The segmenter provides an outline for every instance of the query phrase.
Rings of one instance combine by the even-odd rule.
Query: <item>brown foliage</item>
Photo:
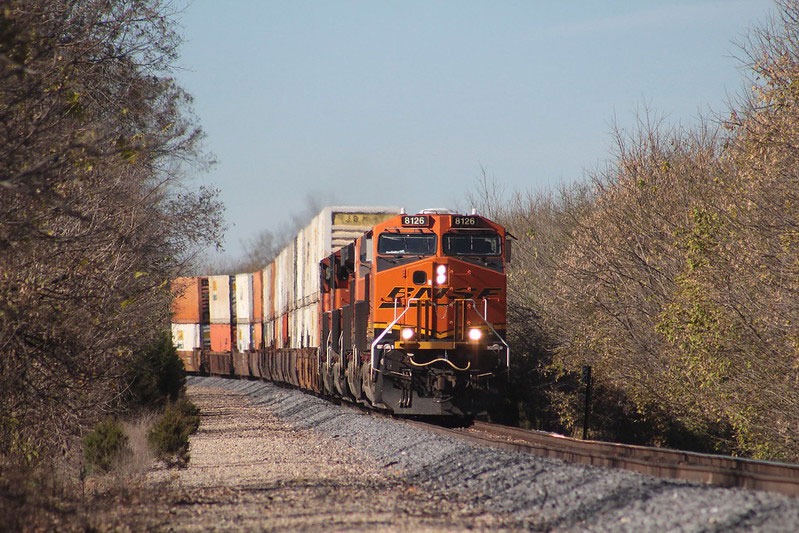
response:
[[[166,324],[170,297],[166,281],[176,275],[191,258],[198,244],[217,241],[219,209],[214,190],[191,191],[181,184],[184,163],[206,163],[197,148],[201,135],[187,109],[191,99],[166,75],[179,39],[171,30],[171,14],[158,0],[109,2],[95,0],[52,2],[44,0],[10,0],[0,12],[0,216],[0,457],[16,461],[48,453],[82,432],[87,423],[110,409],[126,385],[119,379],[125,358]]]
[[[627,137],[617,130],[615,159],[604,169],[591,173],[589,182],[566,191],[555,202],[552,195],[529,195],[524,203],[517,200],[500,215],[519,240],[514,249],[515,263],[509,272],[511,313],[520,339],[539,336],[545,366],[566,376],[589,363],[598,382],[601,427],[594,427],[594,435],[723,451],[759,457],[799,460],[799,387],[799,145],[799,2],[781,1],[779,19],[754,31],[745,49],[756,79],[751,95],[736,105],[723,129],[704,123],[693,129],[668,127],[643,112],[636,133]],[[578,426],[579,398],[564,379],[552,381],[548,400],[567,430]],[[626,428],[619,418],[636,422]]]

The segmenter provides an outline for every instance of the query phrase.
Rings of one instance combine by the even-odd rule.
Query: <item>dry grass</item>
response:
[[[110,472],[92,474],[86,480],[86,495],[92,498],[116,495],[124,495],[129,494],[140,488],[149,469],[153,466],[154,456],[147,442],[147,434],[157,418],[156,414],[152,413],[140,414],[135,418],[121,422],[122,429],[128,438],[128,449],[117,457]]]
[[[131,421],[125,421],[122,423],[123,429],[128,438],[128,444],[131,452],[121,459],[115,470],[121,474],[127,476],[131,475],[138,476],[144,475],[151,467],[155,457],[150,448],[148,442],[147,435],[157,417],[154,413],[146,413]]]

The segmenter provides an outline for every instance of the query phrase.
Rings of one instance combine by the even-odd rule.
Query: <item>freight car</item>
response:
[[[325,209],[262,271],[231,276],[205,276],[174,279],[172,338],[188,371],[269,379],[403,415],[470,416],[483,411],[486,398],[508,373],[510,350],[505,338],[506,316],[506,265],[511,252],[504,227],[476,214],[466,215],[435,208],[411,216],[396,208],[333,207]]]

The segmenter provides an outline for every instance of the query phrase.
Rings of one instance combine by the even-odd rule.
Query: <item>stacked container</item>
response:
[[[253,321],[252,335],[253,347],[254,350],[261,350],[263,347],[263,271],[259,271],[252,274]]]
[[[171,326],[173,343],[187,370],[197,370],[199,363],[194,360],[202,347],[202,328],[203,310],[201,292],[201,283],[204,278],[192,277],[175,278],[171,284],[171,290],[174,295],[172,302],[172,313]]]
[[[253,274],[236,274],[235,279],[236,294],[235,305],[236,328],[237,350],[240,352],[246,352],[253,349],[253,310],[254,306],[253,297]]]
[[[376,224],[399,213],[401,209],[394,207],[327,207],[321,211],[263,271],[264,345],[282,348],[318,347],[320,343],[319,335],[318,308],[320,289],[319,264],[322,259],[371,229]]]
[[[275,263],[273,262],[265,267],[262,271],[263,275],[263,311],[264,333],[263,341],[266,348],[275,348],[276,331],[275,294],[274,284],[275,278]]]
[[[231,300],[231,295],[235,295],[233,288],[235,277],[226,275],[208,276],[209,290],[211,352],[230,352],[232,348],[234,310],[234,304]]]
[[[392,207],[329,207],[324,209],[262,270],[253,274],[223,275],[174,279],[172,287],[174,293],[172,328],[173,341],[189,370],[199,371],[199,354],[203,352],[207,372],[224,374],[249,358],[250,371],[261,363],[257,353],[262,349],[278,348],[289,349],[318,347],[322,341],[319,334],[320,261],[339,248],[348,244],[378,223],[399,213],[400,209]],[[230,357],[233,352],[253,356],[248,358],[240,357],[241,362]],[[239,374],[246,373],[237,368]]]

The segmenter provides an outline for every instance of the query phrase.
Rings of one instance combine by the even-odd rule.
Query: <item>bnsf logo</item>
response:
[[[479,299],[492,297],[501,293],[501,288],[494,288],[470,289],[467,287],[456,288],[454,287],[436,288],[434,297],[437,299],[447,297],[454,299]],[[380,308],[394,308],[393,300],[397,298],[401,299],[406,298],[430,298],[433,292],[431,287],[407,287],[397,286],[392,289],[388,296],[393,302],[385,302],[381,303]]]

